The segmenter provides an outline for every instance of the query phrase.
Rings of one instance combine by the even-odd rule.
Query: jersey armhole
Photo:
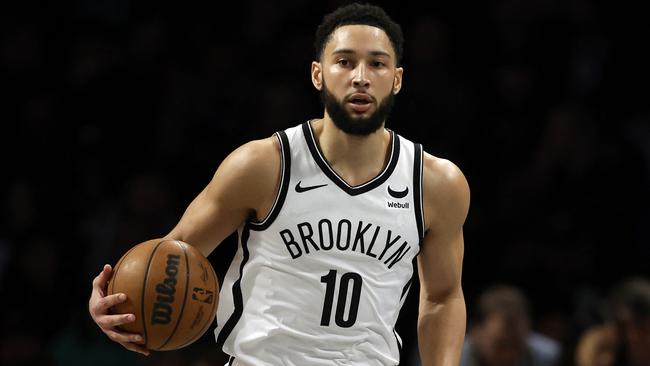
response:
[[[414,144],[415,149],[414,158],[413,179],[414,195],[415,217],[419,236],[421,241],[424,239],[424,231],[425,227],[424,223],[423,200],[423,161],[423,150],[421,144]]]
[[[274,221],[282,207],[287,193],[290,176],[291,158],[288,137],[284,131],[278,131],[275,135],[281,146],[281,167],[280,182],[276,196],[272,206],[270,210],[264,219],[258,222],[258,221],[249,220],[250,230],[262,231],[269,227]]]

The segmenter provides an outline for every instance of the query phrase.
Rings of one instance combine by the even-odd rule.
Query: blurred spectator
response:
[[[594,325],[586,330],[581,336],[575,349],[574,360],[576,366],[614,366],[616,358],[616,351],[619,344],[619,341],[615,326],[609,322],[604,324]]]
[[[616,328],[613,324],[611,312],[608,302],[601,292],[590,286],[585,286],[574,290],[573,297],[573,311],[568,318],[567,331],[562,338],[563,343],[561,361],[556,365],[561,366],[609,366],[613,365],[616,357],[618,337],[616,332]]]
[[[554,364],[559,355],[560,349],[559,344],[547,337],[532,331],[528,301],[523,293],[516,288],[504,285],[500,285],[486,290],[478,299],[475,323],[472,326],[467,337],[461,360],[461,366],[549,366]]]
[[[618,366],[646,366],[650,365],[650,280],[639,278],[626,280],[615,289],[612,299],[612,306],[619,330],[621,344],[616,364]]]
[[[574,317],[576,335],[573,341],[569,339],[565,344],[566,353],[562,358],[561,366],[645,366],[650,365],[650,281],[642,278],[631,278],[616,285],[608,301],[592,296],[590,300],[585,302],[584,292],[579,298]]]

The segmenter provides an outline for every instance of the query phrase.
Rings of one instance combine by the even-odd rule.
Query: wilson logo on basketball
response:
[[[172,311],[171,305],[174,301],[175,288],[177,281],[178,267],[180,263],[180,255],[169,254],[167,257],[167,263],[165,271],[166,277],[163,282],[156,285],[155,289],[157,296],[153,308],[151,323],[154,324],[167,324],[171,321]]]

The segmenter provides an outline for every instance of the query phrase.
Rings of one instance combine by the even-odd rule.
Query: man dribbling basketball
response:
[[[421,284],[418,329],[422,365],[458,365],[466,324],[465,303],[461,285],[463,246],[462,228],[469,206],[469,188],[463,175],[453,163],[424,153],[421,147],[384,128],[394,97],[401,90],[403,70],[400,66],[403,39],[400,27],[376,6],[353,4],[340,8],[324,18],[316,33],[316,60],[312,63],[311,78],[325,105],[324,117],[278,132],[275,136],[245,144],[230,154],[221,164],[210,183],[189,206],[177,226],[165,237],[190,243],[207,256],[231,233],[238,229],[240,245],[222,284],[215,335],[233,365],[398,365],[401,342],[394,328],[413,276],[412,260],[417,257]],[[95,280],[89,306],[92,318],[109,337],[132,351],[148,353],[138,342],[140,336],[119,331],[116,326],[135,320],[132,314],[108,315],[109,307],[124,300],[119,294],[104,296],[103,289],[112,271],[107,265]]]

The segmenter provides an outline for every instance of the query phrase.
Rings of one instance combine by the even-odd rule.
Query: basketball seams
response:
[[[179,346],[176,349],[182,348],[192,343],[202,336],[211,325],[214,321],[215,313],[218,302],[218,296],[219,292],[216,290],[221,287],[218,285],[218,279],[214,270],[214,269],[207,258],[205,258],[205,261],[208,262],[209,266],[205,266],[211,270],[215,283],[214,289],[215,291],[215,301],[213,301],[211,309],[209,315],[212,321],[206,323],[199,333],[195,336]]]
[[[113,269],[109,285],[109,288],[107,288],[107,294],[104,295],[110,295],[114,294],[115,283],[117,279],[118,269],[120,267],[124,260],[128,255],[135,247],[132,247],[120,258]],[[112,307],[108,309],[108,311],[111,315],[113,313],[112,309],[114,308]],[[121,326],[117,326],[118,329],[120,329],[124,330]],[[137,319],[136,317],[136,320],[144,321],[141,319]],[[133,301],[133,299],[130,300]]]
[[[148,261],[143,282],[141,297],[141,315],[143,326],[143,337],[145,341],[145,346],[148,342],[147,333],[147,323],[144,318],[145,314],[145,294],[147,287],[147,280],[149,277],[149,273],[151,269],[151,264],[156,252],[162,243],[166,242],[163,240],[157,244],[152,251]]]
[[[118,305],[115,309],[121,313],[136,313],[135,333],[139,333],[145,338],[144,346],[149,349],[159,351],[178,349],[186,346],[199,339],[214,322],[216,309],[218,306],[219,282],[211,263],[198,251],[190,245],[179,240],[169,240],[155,239],[137,245],[129,249],[115,265],[115,271],[127,272],[118,276],[111,277],[113,282],[108,285],[107,290],[125,292],[133,301],[133,309],[125,311]],[[192,328],[188,328],[186,324],[195,306],[188,297],[193,295],[191,289],[193,285],[192,274],[199,275],[205,282],[206,289],[213,291],[215,300],[208,304],[200,304],[199,309],[202,314],[204,310],[210,312]],[[169,289],[161,289],[162,293],[177,297],[169,303],[177,319],[168,323],[163,327],[154,326],[157,321],[153,317],[152,302],[168,300],[157,298],[158,292],[153,293],[159,281],[176,278],[178,282],[169,283]],[[167,271],[164,261],[173,253],[176,276],[170,272],[163,280],[162,277],[166,274],[161,272],[161,268]],[[204,275],[189,267],[200,263],[205,266],[207,270]],[[133,261],[138,262],[134,270],[128,268]],[[170,286],[176,287],[175,295],[167,292],[174,289]],[[179,248],[183,251],[184,261],[180,257]],[[184,262],[186,267],[183,272],[182,268]],[[181,291],[183,283],[186,289]],[[177,299],[182,295],[183,300]],[[186,306],[191,307],[185,311]]]
[[[112,271],[109,287],[107,290],[107,294],[106,295],[115,293],[114,292],[114,285],[117,277],[116,276],[118,272],[118,268],[120,267],[124,260],[128,255],[135,247],[132,247],[119,259]]]
[[[157,348],[162,349],[172,339],[176,332],[180,323],[181,322],[187,299],[187,294],[189,285],[190,275],[189,261],[185,246],[180,243],[178,240],[173,241],[182,249],[185,259],[186,267],[185,288],[185,292],[183,298],[183,302],[175,325],[172,331],[164,343]]]
[[[211,309],[208,315],[212,318],[212,322],[207,322],[201,330],[195,337],[189,340],[177,348],[181,348],[187,345],[192,343],[202,336],[205,332],[212,324],[214,321],[215,313],[218,302],[218,296],[219,292],[217,290],[218,279],[217,278],[216,273],[210,263],[207,267],[211,270],[215,283],[214,289],[215,291],[215,301],[213,301]],[[209,263],[206,257],[205,261]]]

